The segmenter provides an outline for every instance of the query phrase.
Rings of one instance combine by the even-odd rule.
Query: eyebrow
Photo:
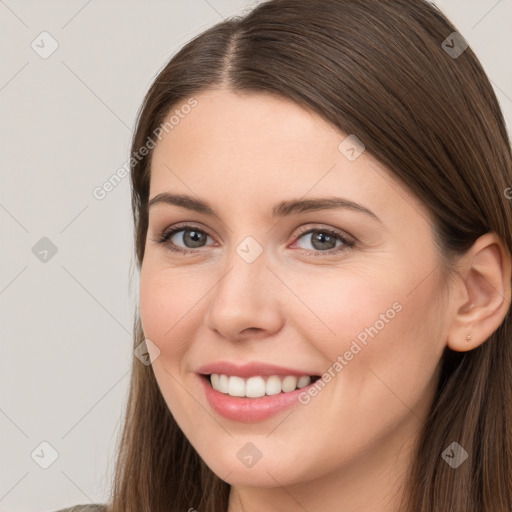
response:
[[[382,222],[376,214],[372,211],[360,204],[344,198],[338,197],[322,197],[324,198],[301,199],[293,199],[279,202],[272,208],[272,218],[288,216],[292,214],[329,209],[347,209],[366,214],[378,221]],[[152,198],[149,202],[148,207],[150,208],[157,204],[165,204],[177,206],[208,215],[216,215],[212,207],[206,202],[187,195],[180,194],[160,193]]]

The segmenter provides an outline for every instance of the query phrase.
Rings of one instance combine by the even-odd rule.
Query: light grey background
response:
[[[130,267],[134,266],[129,181],[128,176],[101,201],[91,194],[127,161],[131,134],[137,110],[153,78],[177,49],[199,32],[226,17],[237,14],[256,4],[256,0],[123,1],[77,0],[42,1],[0,0],[0,105],[1,177],[0,200],[1,244],[0,302],[1,450],[0,512],[51,511],[74,504],[107,501],[113,469],[114,450],[127,397],[131,359],[132,323],[137,301],[138,275],[130,282]],[[512,69],[509,56],[512,45],[512,0],[439,0],[435,3],[449,16],[481,60],[495,88],[510,130],[512,115]],[[57,253],[42,262],[31,249],[45,236],[57,247]],[[44,60],[31,46],[47,51],[51,42],[40,33],[46,30],[58,43],[57,51]],[[38,464],[50,461],[51,449],[40,443],[48,442],[59,456],[46,470]]]

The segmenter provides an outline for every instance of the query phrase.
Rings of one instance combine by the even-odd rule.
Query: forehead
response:
[[[211,90],[195,96],[197,103],[157,144],[152,159],[150,197],[165,192],[177,192],[209,198],[221,207],[229,197],[229,204],[246,208],[250,205],[259,205],[268,211],[268,203],[291,197],[337,195],[359,202],[371,203],[373,210],[383,214],[392,207],[412,207],[425,216],[426,211],[413,195],[396,181],[391,172],[365,151],[355,159],[348,159],[345,146],[353,140],[313,112],[306,110],[289,99],[269,94],[237,93],[225,90]],[[179,110],[179,104],[171,110]]]
[[[333,155],[336,151],[336,143],[340,138],[340,133],[314,113],[302,108],[287,98],[269,94],[237,93],[225,90],[210,90],[195,97],[197,104],[173,126],[169,133],[164,134],[162,141],[155,150],[154,158],[158,160],[161,152],[166,152],[165,158],[172,157],[175,161],[186,155],[188,163],[207,157],[215,156],[215,163],[225,158],[234,163],[277,161],[285,157],[288,164],[295,153],[298,162],[305,153],[311,158],[329,151]],[[181,110],[179,105],[171,111]]]

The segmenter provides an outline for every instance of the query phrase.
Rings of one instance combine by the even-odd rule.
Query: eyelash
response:
[[[354,247],[355,241],[347,237],[340,232],[327,228],[299,228],[299,232],[296,237],[297,241],[301,236],[315,232],[327,234],[344,243],[344,245],[337,248],[326,251],[319,251],[303,249],[295,249],[302,253],[315,256],[320,256],[330,255],[341,252]],[[157,237],[153,238],[154,242],[162,245],[166,244],[168,249],[174,252],[185,254],[195,253],[201,249],[186,249],[166,243],[172,236],[181,231],[195,231],[203,234],[209,236],[207,232],[195,226],[188,224],[183,225],[177,225],[170,229],[163,230]]]

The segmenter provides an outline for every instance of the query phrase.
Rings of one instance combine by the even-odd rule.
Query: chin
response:
[[[232,450],[221,449],[221,453],[208,452],[208,455],[202,458],[211,471],[215,473],[219,478],[231,485],[237,486],[271,488],[296,484],[303,480],[303,476],[296,472],[298,464],[294,457],[289,460],[285,459],[281,456],[270,454],[266,455],[262,454],[260,459],[255,462],[247,460],[246,463],[243,462],[244,456],[249,450],[242,452],[243,448],[247,443],[242,441],[236,443],[236,448],[233,456],[231,455]],[[236,454],[241,451],[240,457]]]

